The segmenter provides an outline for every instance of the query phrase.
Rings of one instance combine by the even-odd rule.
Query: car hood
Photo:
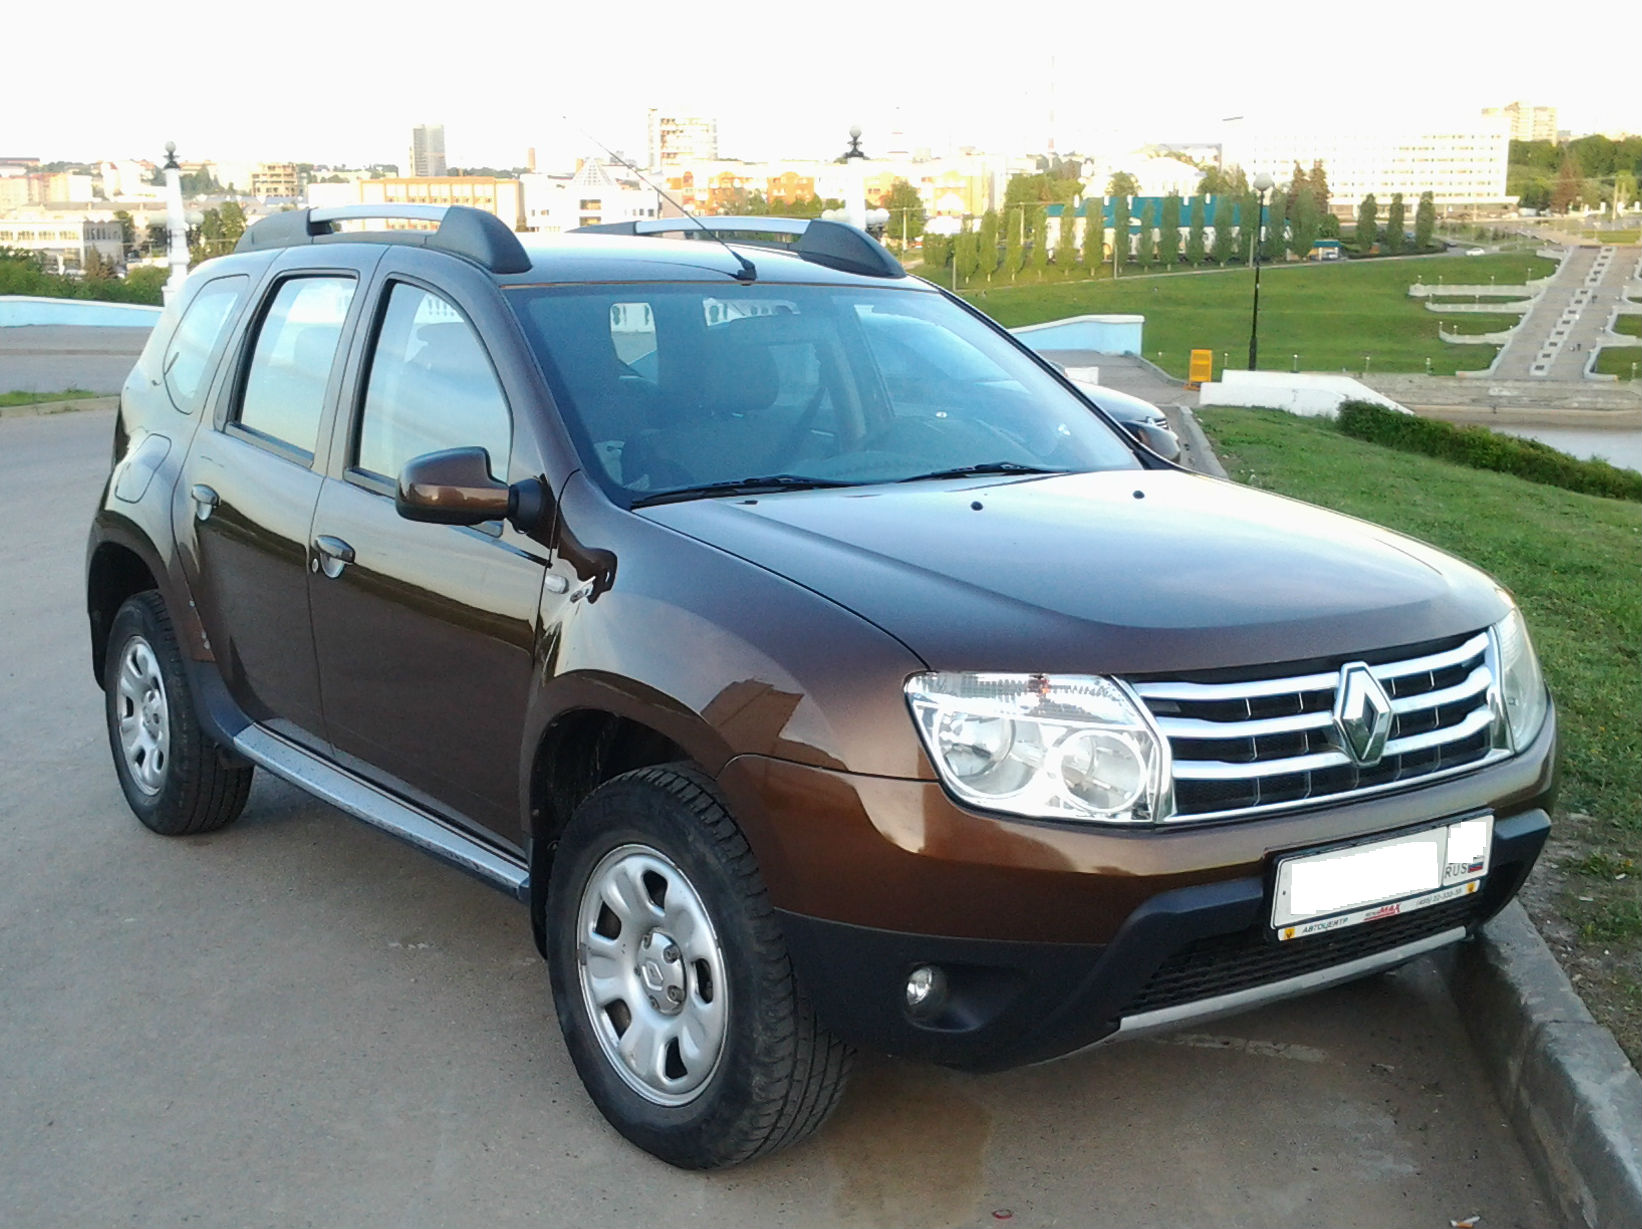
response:
[[[1222,481],[1173,471],[1122,471],[1026,478],[954,480],[661,504],[638,514],[754,563],[833,600],[887,631],[934,669],[1134,673],[1206,669],[1350,654],[1473,631],[1504,615],[1506,604],[1488,577],[1438,551],[1374,525]]]

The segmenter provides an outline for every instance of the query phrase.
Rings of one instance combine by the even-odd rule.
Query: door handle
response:
[[[220,504],[220,498],[217,492],[210,486],[203,484],[194,484],[190,491],[190,496],[195,506],[195,514],[198,520],[202,522],[208,519],[212,512]]]
[[[334,579],[340,577],[345,567],[355,561],[355,553],[351,545],[336,537],[327,535],[320,535],[313,540],[314,555],[311,564],[312,570],[323,573],[327,578]]]

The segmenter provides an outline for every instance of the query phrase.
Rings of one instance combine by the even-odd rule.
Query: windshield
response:
[[[791,285],[722,286],[693,283],[520,288],[509,295],[591,472],[626,504],[699,494],[940,479],[974,473],[1044,473],[1139,467],[1130,449],[1088,406],[987,325],[932,292],[905,289]]]

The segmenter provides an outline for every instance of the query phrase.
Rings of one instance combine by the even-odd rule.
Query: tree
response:
[[[947,276],[944,271],[954,254],[954,244],[950,238],[935,234],[925,235],[923,246],[923,275],[937,281],[941,281]]]
[[[1077,265],[1076,229],[1075,207],[1069,203],[1062,206],[1059,221],[1059,231],[1054,255],[1056,268],[1063,276]]]
[[[120,225],[122,250],[128,256],[133,253],[136,246],[135,221],[128,210],[118,210],[113,214],[114,220]]]
[[[1323,162],[1319,159],[1314,161],[1307,178],[1310,189],[1316,201],[1319,216],[1329,215],[1330,209],[1330,190]]]
[[[1128,196],[1116,195],[1113,200],[1112,241],[1113,249],[1114,277],[1120,273],[1123,265],[1127,263],[1131,254],[1130,207]]]
[[[977,254],[977,273],[989,282],[998,265],[999,215],[995,209],[988,209],[982,217],[979,233],[979,248]]]
[[[1153,202],[1148,202],[1144,205],[1140,218],[1140,228],[1136,251],[1136,262],[1144,269],[1149,269],[1156,264],[1155,213],[1155,206]]]
[[[1552,196],[1551,184],[1544,180],[1535,180],[1525,185],[1519,185],[1518,193],[1519,199],[1519,208],[1544,212],[1550,208]]]
[[[1190,223],[1186,251],[1186,261],[1195,267],[1201,265],[1205,258],[1205,204],[1202,196],[1192,196],[1189,213]]]
[[[1039,204],[1030,207],[1028,217],[1030,225],[1032,245],[1029,258],[1031,267],[1037,274],[1038,280],[1042,281],[1049,262],[1049,248],[1047,232],[1047,217],[1045,205]]]
[[[1129,172],[1119,171],[1110,176],[1107,187],[1107,194],[1113,196],[1133,197],[1138,195],[1140,190],[1136,177]]]
[[[1403,193],[1393,193],[1389,207],[1386,234],[1386,250],[1393,255],[1401,254],[1405,245],[1404,239],[1405,209]]]
[[[88,248],[82,270],[82,278],[86,281],[104,281],[111,280],[115,273],[113,264],[105,258],[100,250],[94,246]]]
[[[1205,170],[1197,188],[1197,194],[1202,196],[1239,195],[1247,191],[1247,178],[1241,167],[1221,168],[1212,166]]]
[[[1085,222],[1082,240],[1083,264],[1092,274],[1102,266],[1106,258],[1105,241],[1104,197],[1094,196],[1084,198]]]
[[[1009,277],[1013,281],[1024,264],[1025,252],[1024,245],[1025,205],[1016,205],[1007,208],[1004,218],[1005,234],[1005,250],[1004,267]]]
[[[247,226],[247,222],[242,206],[236,201],[231,200],[218,207],[223,229],[224,238],[235,243],[243,236]]]
[[[1551,209],[1561,212],[1568,212],[1581,201],[1583,186],[1581,168],[1571,144],[1566,150],[1552,190]]]
[[[1290,183],[1281,190],[1287,198],[1287,213],[1292,217],[1296,212],[1296,202],[1300,196],[1310,194],[1311,190],[1309,176],[1302,168],[1299,163],[1294,162]]]
[[[1433,245],[1433,237],[1436,219],[1436,214],[1432,191],[1425,191],[1420,196],[1416,211],[1415,236],[1416,250],[1423,251],[1429,250]]]
[[[1616,171],[1613,193],[1614,209],[1616,215],[1628,209],[1637,201],[1638,183],[1636,175],[1629,171]]]
[[[954,257],[956,278],[962,284],[969,284],[974,280],[979,264],[979,237],[971,230],[969,221],[965,219],[959,234],[955,238],[955,250]]]
[[[1371,192],[1361,202],[1357,216],[1356,243],[1359,251],[1365,254],[1371,252],[1377,241],[1377,203],[1374,196]]]
[[[1296,258],[1303,260],[1308,258],[1319,237],[1319,217],[1316,199],[1308,188],[1299,193],[1292,203],[1292,217],[1290,225],[1290,250]]]
[[[1287,249],[1286,222],[1287,196],[1281,191],[1274,191],[1271,195],[1266,219],[1261,258],[1268,262],[1277,262],[1283,259]]]
[[[1180,245],[1180,199],[1172,192],[1163,198],[1158,245],[1158,260],[1166,268],[1171,269],[1179,263]]]
[[[1233,202],[1231,196],[1221,195],[1214,199],[1213,241],[1210,256],[1215,263],[1225,266],[1233,257],[1235,248],[1232,228]]]
[[[1245,193],[1240,200],[1238,236],[1238,258],[1240,263],[1251,263],[1254,244],[1260,232],[1262,221],[1259,199],[1257,194],[1251,191]]]
[[[916,188],[904,179],[896,179],[881,201],[880,206],[890,212],[887,233],[890,237],[909,241],[920,237],[923,233],[927,218],[922,199]]]

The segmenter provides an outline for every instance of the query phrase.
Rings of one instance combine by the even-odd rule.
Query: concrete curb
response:
[[[118,407],[119,399],[118,395],[110,395],[0,407],[0,419],[33,416],[39,416],[86,410],[112,409]]]
[[[1216,456],[1195,416],[1189,407],[1182,405],[1169,407],[1177,414],[1182,436],[1193,467],[1199,472],[1221,479],[1227,479],[1228,475]]]
[[[1570,1224],[1596,1229],[1642,1229],[1642,1081],[1609,1031],[1594,1021],[1519,903],[1513,902],[1462,949],[1450,972],[1450,989],[1489,1078],[1515,1130]]]

